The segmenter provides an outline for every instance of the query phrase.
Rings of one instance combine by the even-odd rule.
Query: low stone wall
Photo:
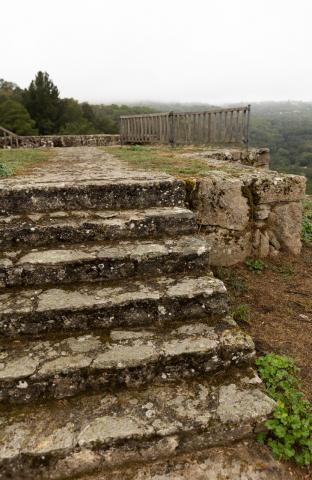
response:
[[[267,148],[252,148],[248,150],[244,149],[236,148],[211,148],[206,150],[198,152],[192,153],[186,153],[182,155],[188,158],[195,158],[211,160],[225,161],[231,163],[238,163],[243,165],[252,166],[263,169],[268,169],[270,161],[270,150]]]
[[[228,163],[223,161],[207,160],[211,168],[211,172],[206,177],[187,181],[189,203],[192,209],[196,211],[201,233],[207,238],[211,248],[211,265],[231,265],[242,261],[251,256],[262,258],[270,256],[276,256],[281,250],[293,254],[300,254],[301,244],[302,201],[305,195],[306,181],[305,177],[294,175],[287,175],[268,170],[262,170],[237,164],[230,167]]]
[[[120,135],[98,134],[96,135],[62,135],[40,136],[22,136],[18,137],[18,148],[29,148],[50,147],[48,148],[57,147],[67,147],[90,146],[103,146],[116,145],[120,143]],[[6,148],[5,139],[0,136],[0,148]],[[17,148],[14,140],[12,148]]]

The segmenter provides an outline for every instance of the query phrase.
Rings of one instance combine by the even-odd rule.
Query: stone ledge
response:
[[[258,168],[269,168],[270,158],[270,150],[267,148],[252,148],[248,150],[239,148],[225,147],[212,147],[206,150],[194,153],[186,153],[181,155],[182,157],[193,158],[207,159],[208,161],[212,160],[225,161],[231,163],[238,163],[244,165],[252,166]]]
[[[93,146],[101,146],[120,145],[120,135],[104,134],[95,134],[93,135],[55,135],[33,136],[18,136],[18,147],[16,147],[16,143],[14,139],[12,148],[35,148],[44,147],[50,148],[57,147],[70,147]],[[5,138],[0,136],[0,148],[6,148]]]

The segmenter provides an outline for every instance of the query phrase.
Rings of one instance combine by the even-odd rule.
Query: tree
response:
[[[8,98],[22,102],[22,90],[18,85],[14,83],[0,78],[0,101],[2,101]]]
[[[92,123],[84,116],[82,107],[77,101],[72,98],[66,98],[61,100],[60,105],[59,128],[59,133],[64,134],[92,134],[97,133],[96,129]]]
[[[54,85],[47,72],[43,72],[39,71],[34,79],[31,83],[28,89],[24,90],[24,103],[30,115],[35,121],[36,126],[38,129],[40,134],[50,134],[57,133],[58,127],[58,121],[60,110],[60,101],[58,88]]]
[[[66,124],[62,126],[59,132],[60,134],[65,135],[84,135],[97,133],[93,125],[86,119],[82,117],[81,119]]]
[[[19,135],[32,135],[37,134],[37,130],[34,127],[34,123],[25,107],[19,102],[14,100],[10,98],[10,97],[0,102],[0,126],[1,126]]]

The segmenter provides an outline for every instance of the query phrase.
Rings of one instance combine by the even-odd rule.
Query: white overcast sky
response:
[[[312,0],[97,0],[2,0],[0,11],[0,78],[16,82],[23,88],[28,86],[38,70],[47,71],[59,89],[62,96],[97,102],[137,101],[141,100],[222,103],[231,102],[273,100],[312,100]]]

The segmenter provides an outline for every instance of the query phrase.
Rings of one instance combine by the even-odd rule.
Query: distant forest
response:
[[[72,98],[60,98],[59,90],[46,72],[39,72],[26,90],[11,82],[0,78],[0,125],[20,135],[53,134],[78,134],[119,133],[119,115],[165,111],[203,111],[213,106],[205,104],[161,103],[146,102],[136,105],[95,105],[85,102],[81,103]],[[250,131],[250,142],[252,146],[267,147],[271,148],[271,168],[284,172],[307,175],[308,183],[308,193],[312,193],[312,102],[268,102],[254,103],[252,107]]]

